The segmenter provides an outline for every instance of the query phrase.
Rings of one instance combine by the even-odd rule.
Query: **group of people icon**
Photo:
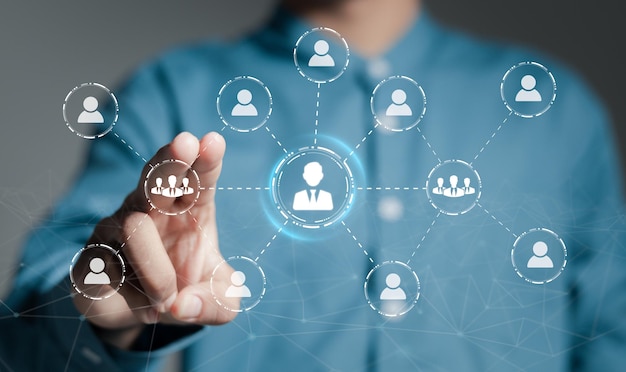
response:
[[[151,188],[151,193],[155,195],[160,195],[166,197],[173,198],[180,197],[184,195],[194,194],[195,189],[189,186],[190,179],[187,177],[182,178],[182,187],[177,187],[178,178],[174,175],[170,175],[167,180],[168,182],[168,187],[163,187],[163,180],[160,176],[155,179],[155,186]]]
[[[92,96],[87,96],[83,101],[83,111],[79,115],[77,119],[77,123],[86,124],[101,124],[105,122],[103,115],[97,110],[99,103],[97,99]]]
[[[537,81],[534,76],[528,74],[528,75],[523,76],[520,82],[522,89],[520,89],[516,95],[515,100],[517,102],[542,102],[542,97],[540,93],[536,88]]]
[[[334,206],[333,205],[332,194],[326,191],[317,189],[316,188],[324,177],[323,168],[319,162],[310,162],[305,165],[302,177],[310,188],[297,192],[294,197],[293,206],[293,210],[304,211],[328,211],[333,210]]]
[[[465,177],[463,180],[463,186],[459,188],[458,182],[459,180],[457,175],[451,175],[449,178],[449,187],[444,187],[444,178],[441,177],[437,178],[437,186],[432,189],[432,193],[436,195],[441,195],[446,197],[455,198],[462,197],[466,195],[471,195],[476,193],[475,188],[471,186],[471,181],[469,177]]]

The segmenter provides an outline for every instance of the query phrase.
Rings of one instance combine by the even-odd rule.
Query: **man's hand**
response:
[[[210,286],[211,275],[223,258],[219,251],[214,202],[215,186],[220,173],[225,147],[225,140],[218,133],[209,133],[200,140],[188,133],[181,133],[169,144],[160,149],[143,170],[139,184],[135,190],[128,195],[123,204],[113,215],[100,221],[89,242],[110,244],[119,248],[121,242],[126,242],[121,251],[127,262],[127,280],[117,293],[106,299],[94,301],[77,294],[74,298],[74,302],[79,311],[101,330],[100,335],[106,341],[120,348],[129,348],[145,325],[160,322],[172,323],[221,324],[232,320],[237,313],[226,310],[215,301]],[[162,161],[176,158],[188,164],[197,172],[203,189],[197,201],[188,213],[175,216],[165,215],[151,208],[144,193],[144,180],[151,167]],[[212,284],[219,287],[228,286],[232,269],[217,272]],[[238,299],[220,299],[232,309],[238,309]]]

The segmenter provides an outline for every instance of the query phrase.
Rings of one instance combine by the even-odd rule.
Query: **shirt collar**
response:
[[[423,6],[419,15],[403,36],[383,54],[372,58],[365,58],[351,48],[350,53],[350,66],[346,72],[360,75],[372,84],[392,75],[411,75],[420,71],[428,62],[427,56],[431,54],[443,32],[439,25],[433,20],[427,10]],[[315,27],[295,15],[283,7],[279,7],[269,23],[269,25],[256,35],[259,41],[274,52],[291,56],[297,40],[306,32]]]

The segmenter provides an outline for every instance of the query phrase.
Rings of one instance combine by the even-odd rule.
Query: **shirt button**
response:
[[[81,348],[81,353],[85,359],[89,360],[91,363],[97,365],[102,363],[102,358],[95,352],[91,349],[85,346]]]
[[[396,117],[390,116],[388,117],[383,114],[385,113],[380,113],[377,115],[378,119],[377,121],[376,119],[374,125],[378,124],[377,129],[379,133],[386,134],[392,134],[394,129],[400,128],[400,120]]]
[[[383,59],[375,59],[368,62],[367,68],[368,72],[371,78],[378,80],[382,80],[388,77],[391,73],[391,68],[390,63]]]
[[[397,197],[391,196],[385,196],[380,199],[378,205],[378,213],[381,218],[387,221],[391,222],[395,222],[402,218],[403,214],[403,205],[401,201]]]

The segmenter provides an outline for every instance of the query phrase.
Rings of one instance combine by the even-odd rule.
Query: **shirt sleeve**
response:
[[[579,161],[571,181],[576,191],[574,197],[575,211],[584,211],[577,217],[578,221],[573,228],[577,248],[571,255],[568,269],[575,273],[570,294],[573,327],[572,342],[572,370],[589,371],[622,371],[626,362],[626,354],[624,350],[626,343],[626,264],[626,225],[621,168],[609,119],[593,97],[582,95],[593,104],[586,106],[592,110],[593,125],[599,123],[588,139],[588,145]]]
[[[165,326],[147,327],[151,331],[150,343],[161,348],[147,352],[125,352],[113,349],[100,342],[90,325],[73,306],[71,285],[68,275],[72,258],[84,245],[98,221],[114,212],[121,204],[124,198],[139,182],[139,175],[147,160],[162,146],[170,141],[178,132],[177,113],[167,77],[157,62],[143,68],[117,96],[119,104],[119,119],[112,131],[102,138],[91,141],[87,160],[75,184],[41,224],[31,234],[24,249],[19,270],[9,297],[1,305],[0,364],[10,370],[108,370],[145,370],[158,365],[165,355],[183,348],[195,339],[191,334],[200,334],[197,327],[181,327],[177,330],[163,331]]]

